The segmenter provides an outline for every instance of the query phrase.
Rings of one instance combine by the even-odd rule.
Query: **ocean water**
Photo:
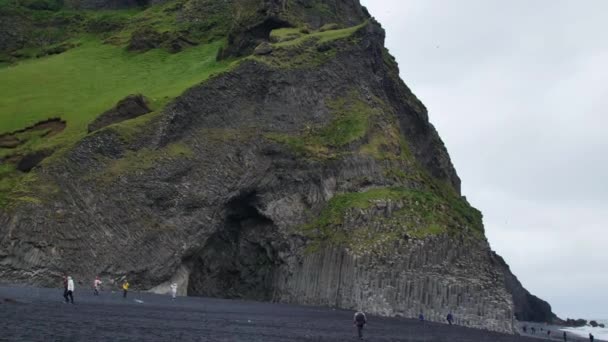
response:
[[[582,337],[588,337],[589,333],[593,334],[596,340],[603,340],[608,341],[608,320],[600,320],[596,319],[597,323],[602,323],[606,325],[606,328],[601,328],[599,327],[595,328],[588,326],[577,328],[564,328],[560,330],[566,331],[575,335]]]

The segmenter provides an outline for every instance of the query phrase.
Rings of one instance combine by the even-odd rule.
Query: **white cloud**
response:
[[[604,38],[608,30],[608,1],[527,0],[505,1],[472,0],[456,1],[434,0],[361,0],[387,30],[387,46],[399,62],[402,77],[428,108],[430,117],[444,140],[463,183],[463,194],[484,213],[487,235],[491,244],[506,260],[525,286],[535,294],[549,301],[558,315],[566,317],[608,317],[607,275],[605,271],[608,263],[608,234],[605,229],[608,219],[608,138],[604,132],[608,124],[608,41]]]

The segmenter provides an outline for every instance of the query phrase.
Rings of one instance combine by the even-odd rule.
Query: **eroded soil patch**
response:
[[[47,120],[41,121],[33,125],[20,130],[8,133],[0,134],[0,148],[7,148],[11,149],[16,148],[26,143],[31,139],[35,137],[45,138],[43,137],[51,137],[58,134],[64,130],[67,125],[65,121],[58,118],[52,118]]]

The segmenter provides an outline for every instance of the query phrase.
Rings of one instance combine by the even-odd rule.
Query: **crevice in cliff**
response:
[[[268,17],[265,20],[258,24],[241,31],[234,31],[229,34],[228,39],[228,44],[226,48],[219,51],[216,59],[221,60],[231,57],[240,57],[250,55],[258,44],[269,41],[271,31],[273,30],[281,28],[291,27],[292,25],[288,22],[276,17]]]
[[[256,206],[257,194],[253,192],[233,199],[226,205],[224,226],[210,237],[202,250],[187,261],[192,267],[188,285],[188,295],[227,298],[242,298],[258,300],[272,300],[274,275],[278,264],[276,251],[271,244],[272,234],[276,232],[276,227],[273,221],[260,213]]]

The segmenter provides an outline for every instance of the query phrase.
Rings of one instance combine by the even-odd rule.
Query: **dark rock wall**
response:
[[[512,294],[514,306],[514,314],[517,319],[521,321],[543,322],[547,322],[551,323],[557,319],[557,316],[553,313],[550,305],[545,301],[533,295],[523,287],[517,277],[513,274],[503,258],[494,253],[492,255],[496,265],[503,273],[507,290]]]
[[[301,228],[315,219],[336,195],[397,186],[409,189],[423,189],[425,180],[409,177],[421,169],[459,194],[461,184],[437,132],[429,122],[425,108],[398,77],[397,66],[383,48],[384,31],[372,21],[357,32],[353,39],[337,42],[327,60],[312,66],[277,67],[258,59],[248,59],[235,68],[185,92],[158,115],[151,116],[136,134],[125,135],[118,124],[95,131],[69,150],[57,153],[36,172],[37,199],[24,194],[20,202],[0,212],[0,280],[59,286],[61,273],[68,272],[85,283],[99,274],[110,283],[128,278],[135,288],[163,291],[175,280],[192,295],[255,299],[364,309],[371,313],[415,317],[422,310],[430,320],[442,321],[451,310],[460,324],[506,332],[512,331],[513,299],[520,284],[515,282],[509,294],[510,270],[496,266],[496,259],[483,236],[473,234],[468,226],[454,224],[447,233],[416,237],[404,235],[389,244],[363,245],[356,250],[332,241],[311,250],[311,239]],[[284,144],[268,137],[270,133],[297,136],[309,128],[327,126],[333,119],[331,100],[350,96],[381,113],[374,125],[398,131],[414,159],[403,159],[404,151],[397,150],[398,159],[378,159],[359,151],[372,138],[368,135],[344,146],[334,158],[314,158],[303,156]],[[351,232],[379,217],[391,218],[396,207],[417,210],[411,203],[384,204],[375,209],[348,213],[342,228]],[[356,1],[334,2],[357,15],[365,14]],[[404,223],[389,221],[382,229],[396,229]],[[387,170],[397,169],[406,177],[391,177]]]
[[[189,90],[165,110],[136,141],[127,143],[113,130],[107,128],[87,137],[59,163],[48,166],[43,172],[59,186],[49,205],[30,203],[3,217],[0,272],[1,278],[52,285],[65,270],[84,280],[98,274],[115,280],[126,275],[137,288],[150,288],[167,281],[185,267],[187,276],[181,278],[191,294],[284,301],[351,308],[362,307],[373,313],[413,316],[422,309],[430,319],[441,320],[451,306],[465,324],[508,332],[511,322],[511,302],[499,278],[490,267],[487,243],[473,239],[460,246],[451,238],[400,244],[395,253],[379,257],[354,255],[338,245],[312,254],[304,253],[307,241],[297,229],[309,219],[307,212],[318,210],[337,193],[363,190],[357,179],[367,178],[367,188],[400,185],[385,175],[383,164],[371,157],[354,155],[327,161],[301,159],[280,144],[264,138],[265,132],[298,132],[310,124],[327,124],[331,117],[326,101],[356,90],[365,99],[376,97],[388,102],[397,102],[396,94],[412,103],[419,103],[403,85],[396,84],[390,93],[382,83],[389,73],[382,58],[383,32],[373,25],[361,31],[358,44],[337,53],[335,59],[315,69],[275,69],[256,61],[245,62],[236,70]],[[444,149],[440,141],[426,144],[438,136],[421,137],[432,130],[421,110],[405,106],[394,110],[402,126],[410,123],[420,128],[406,138],[418,155],[443,155]],[[112,175],[112,171],[123,165],[133,149],[167,151],[152,167]],[[188,155],[172,154],[174,145],[187,146]],[[450,163],[447,169],[436,174],[456,175]],[[440,171],[444,164],[425,164]]]
[[[31,29],[32,24],[29,19],[17,11],[0,8],[0,53],[4,52],[17,50],[23,47],[29,39],[29,32]]]
[[[379,314],[391,316],[416,317],[421,311],[428,320],[443,322],[448,312],[452,312],[458,319],[458,324],[480,327],[492,330],[511,331],[512,312],[510,308],[511,298],[507,292],[495,285],[499,282],[492,273],[487,271],[486,255],[466,255],[456,252],[453,241],[436,239],[417,244],[405,244],[399,248],[393,258],[379,260],[372,257],[354,257],[340,249],[330,249],[305,257],[304,262],[289,280],[288,292],[282,294],[281,300],[317,305],[324,305],[355,309],[359,308]],[[479,250],[487,247],[463,244],[462,247]],[[481,274],[474,275],[470,269],[479,269]]]

